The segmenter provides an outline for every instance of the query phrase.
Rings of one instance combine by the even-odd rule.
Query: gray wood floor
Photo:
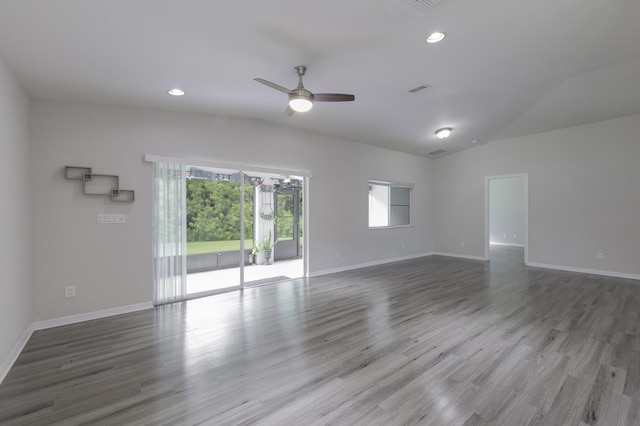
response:
[[[224,294],[160,308],[36,332],[0,388],[0,423],[21,425],[132,424],[291,425],[357,424],[376,425],[416,424],[437,425],[640,425],[640,282],[523,267],[521,249],[495,248],[492,263],[437,257],[425,258]]]

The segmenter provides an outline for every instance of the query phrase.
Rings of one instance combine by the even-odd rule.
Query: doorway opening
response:
[[[528,246],[529,236],[528,213],[529,193],[528,173],[519,174],[495,176],[485,178],[485,259],[494,260],[498,257],[507,257],[511,260],[515,257],[519,257],[523,263],[528,264]]]

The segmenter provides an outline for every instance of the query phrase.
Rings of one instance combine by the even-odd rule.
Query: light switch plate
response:
[[[124,214],[97,214],[97,223],[100,224],[122,224],[126,223],[126,215]]]

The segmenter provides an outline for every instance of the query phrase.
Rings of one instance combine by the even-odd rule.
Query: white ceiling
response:
[[[554,0],[530,1],[496,0],[446,0],[425,12],[407,0],[267,0],[259,1],[183,0],[0,0],[0,55],[31,98],[66,100],[254,118],[338,136],[423,156],[439,149],[451,152],[473,146],[472,140],[488,141],[539,132],[640,113],[640,0]],[[356,102],[318,103],[307,113],[285,117],[286,95],[253,81],[256,76],[293,89],[298,81],[292,67],[301,64],[309,66],[304,85],[313,92],[354,93]],[[425,43],[426,35],[436,30],[447,32],[447,38],[436,46]],[[433,131],[441,127],[454,127],[453,135],[444,142],[436,138]],[[180,98],[169,97],[165,90],[181,86],[188,94]],[[432,87],[412,95],[408,90],[424,83]]]

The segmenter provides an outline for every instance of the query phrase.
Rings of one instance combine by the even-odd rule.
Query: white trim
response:
[[[283,175],[291,175],[305,177],[311,177],[312,173],[308,171],[292,170],[242,164],[235,163],[217,162],[199,159],[192,159],[151,154],[144,154],[144,162],[156,162],[180,164],[205,167],[220,168],[234,170],[238,170],[244,172],[256,172],[269,173]]]
[[[13,366],[13,365],[23,350],[31,336],[34,330],[33,323],[27,327],[27,328],[5,360],[0,365],[0,384],[2,383]]]
[[[514,174],[490,176],[485,176],[484,201],[485,227],[485,249],[484,256],[486,260],[490,260],[490,192],[490,180],[498,179],[523,178],[524,192],[523,200],[524,206],[524,233],[523,237],[524,257],[524,263],[527,264],[529,257],[529,173],[520,173],[518,174]]]
[[[42,321],[34,322],[32,325],[33,330],[40,330],[92,320],[123,314],[154,308],[152,302],[145,302],[139,304],[123,306],[114,308],[74,315]]]
[[[454,253],[438,252],[434,252],[433,255],[441,256],[458,258],[472,260],[484,261],[488,261],[491,260],[487,257],[476,256],[459,254]]]
[[[35,322],[29,325],[8,356],[0,365],[0,383],[2,383],[26,345],[34,331],[46,329],[91,320],[97,319],[154,308],[152,302],[147,302],[138,304],[125,306],[97,311],[42,321]]]
[[[309,238],[311,226],[310,215],[310,211],[311,177],[304,177],[303,188],[303,277],[305,278],[309,277],[310,265],[310,238]]]
[[[589,274],[605,276],[609,277],[636,280],[640,280],[640,274],[633,274],[611,271],[598,270],[574,267],[567,266],[561,265],[556,265],[531,262],[533,263],[526,263],[527,266],[541,268],[572,272]]]
[[[432,256],[440,256],[458,258],[469,260],[484,261],[488,261],[491,259],[478,256],[465,255],[452,253],[438,252],[430,252],[413,255],[386,259],[324,270],[313,272],[308,277],[316,277],[329,274],[348,271],[363,268],[391,263],[400,261]],[[640,281],[640,274],[633,274],[610,271],[598,270],[565,266],[561,265],[555,265],[539,263],[525,263],[526,266],[572,272],[589,274]]]
[[[524,248],[524,244],[507,243],[497,242],[490,242],[490,245],[503,246],[517,247]]]
[[[240,216],[241,220],[240,233],[240,251],[238,254],[238,261],[240,276],[240,284],[241,288],[245,288],[245,266],[244,262],[245,250],[245,226],[246,228],[245,219],[245,183],[244,179],[241,179],[240,184]],[[185,240],[185,248],[188,246]],[[183,256],[186,262],[187,256]],[[253,191],[253,187],[249,190]],[[185,271],[187,271],[185,264]]]
[[[369,227],[368,230],[374,230],[372,231],[379,230],[384,230],[402,228],[412,228],[415,226],[411,224],[407,224],[409,225],[397,225],[383,226],[379,226]]]
[[[427,253],[422,253],[393,258],[382,259],[375,261],[358,264],[350,265],[341,267],[318,271],[313,272],[309,274],[309,277],[316,277],[329,274],[348,271],[358,269],[386,264],[391,263],[418,258],[431,256],[434,252],[429,252]]]
[[[401,188],[410,188],[410,189],[414,188],[414,184],[413,183],[403,182],[398,182],[381,180],[373,179],[369,179],[369,184],[373,184],[383,186],[391,186]]]

